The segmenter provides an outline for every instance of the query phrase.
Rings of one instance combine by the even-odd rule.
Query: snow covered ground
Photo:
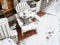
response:
[[[60,7],[59,9],[60,5],[60,1],[59,0],[56,2],[52,2],[45,10],[46,13],[49,13],[44,15],[45,16],[40,17],[40,21],[37,25],[37,30],[36,28],[37,32],[37,35],[34,35],[30,37],[25,39],[25,40],[22,41],[23,45],[60,45],[60,38],[59,40],[60,36],[60,32],[59,28],[60,26],[59,22],[60,18]],[[51,16],[51,14],[52,14],[52,15]]]
[[[37,25],[37,35],[34,35],[30,37],[25,39],[26,40],[23,40],[24,43],[22,44],[27,45],[58,45],[59,44],[58,41],[58,18],[55,16],[53,16],[46,14],[42,17],[41,16],[41,20]]]

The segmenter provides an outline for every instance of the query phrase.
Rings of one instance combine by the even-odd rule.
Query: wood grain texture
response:
[[[41,11],[40,11],[36,14],[41,17],[46,13]]]
[[[29,31],[23,33],[23,39],[27,38],[33,35],[37,34],[36,29],[33,29]]]

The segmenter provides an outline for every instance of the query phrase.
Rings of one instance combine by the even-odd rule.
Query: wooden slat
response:
[[[23,33],[23,39],[27,38],[33,35],[37,34],[36,29],[33,29],[29,31]]]
[[[46,13],[41,11],[40,11],[36,14],[41,17]]]

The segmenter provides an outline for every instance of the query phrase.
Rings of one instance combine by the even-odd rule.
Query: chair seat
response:
[[[33,23],[28,24],[30,25],[22,26],[22,32],[31,31],[29,30],[36,29],[37,25],[33,22]]]
[[[17,35],[17,31],[15,30],[11,30],[9,34],[11,35],[9,36],[16,36]]]

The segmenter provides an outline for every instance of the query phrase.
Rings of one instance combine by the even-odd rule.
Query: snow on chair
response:
[[[8,19],[7,18],[4,18],[0,19],[0,39],[11,38],[16,40],[17,42],[17,34],[16,30],[11,30],[8,23]]]
[[[31,3],[32,7],[35,3],[36,5],[36,6],[32,8],[31,7],[27,2],[23,2],[23,1],[17,4],[17,6],[15,8],[17,12],[18,13],[23,12],[25,10],[34,11],[36,13],[40,11],[41,4],[42,0],[40,0],[36,2],[34,1]]]
[[[33,6],[35,4],[36,4],[34,7],[29,7],[32,9],[30,10],[36,13],[40,11],[41,5],[42,0],[38,0],[40,1],[34,1],[30,4]]]
[[[20,2],[20,4],[19,2],[15,8],[17,12],[18,13],[23,12],[25,10],[30,10],[30,6],[26,3],[28,2]]]
[[[23,23],[19,18],[24,16],[24,11],[26,10],[30,11],[31,10],[29,4],[28,6],[27,2],[20,2],[20,4],[19,2],[15,8],[17,12],[17,14],[15,14],[17,21],[20,27],[24,26],[23,25]]]
[[[36,27],[37,27],[36,23],[32,21],[31,23],[29,23],[31,21],[28,19],[29,18],[31,17],[33,18],[35,16],[36,18],[38,18],[38,17],[41,18],[40,17],[36,15],[36,13],[32,13],[31,9],[29,6],[26,2],[21,2],[17,4],[17,6],[15,8],[17,12],[17,14],[15,14],[17,21],[20,27],[21,27],[21,31],[22,31],[22,39],[24,39],[30,37],[31,36],[37,34],[37,32],[36,32]],[[26,24],[24,25],[24,21],[20,19],[25,17],[25,19],[24,19],[26,23],[26,20],[25,19],[27,19],[27,22],[28,20],[30,21],[28,22],[29,24],[26,25]],[[40,19],[37,19],[37,20],[40,20]],[[36,15],[36,16],[35,15]],[[21,35],[21,34],[20,35]]]
[[[32,31],[36,33],[36,29],[38,21],[40,21],[40,17],[33,12],[31,12],[27,10],[25,12],[26,14],[25,15],[27,20],[29,17],[29,22],[25,22],[29,24],[22,25],[25,23],[21,21],[20,16],[19,18],[17,14],[15,14],[15,15],[18,23],[22,30],[22,35],[25,35],[24,37],[28,37],[26,35],[28,32],[32,33],[30,32],[33,30],[35,31]],[[36,21],[35,22],[31,20],[31,19],[35,20],[35,19],[32,18],[37,18],[36,19]],[[31,14],[30,15],[30,13],[31,13]],[[30,22],[32,23],[29,23]],[[29,38],[29,35],[28,36]],[[30,18],[30,17],[31,17],[31,18]]]
[[[16,13],[15,15],[18,23],[21,28],[22,34],[22,39],[23,39],[20,44],[26,41],[23,40],[32,36],[35,36],[37,34],[36,30],[38,21],[40,21],[40,17],[37,15],[36,14],[36,13],[28,11],[29,10],[26,10],[23,12],[27,14],[25,14],[26,18],[24,20],[29,18],[30,19],[29,22],[31,22],[31,23],[24,25],[23,26],[24,22],[22,22],[22,21],[18,15]],[[37,20],[34,19],[35,17],[36,19]],[[24,17],[24,16],[23,15],[23,17]],[[21,18],[22,18],[22,17],[21,16]],[[31,21],[31,19],[32,19],[32,20]],[[33,20],[34,20],[34,21],[33,22]],[[27,22],[26,21],[26,23],[27,23]]]

